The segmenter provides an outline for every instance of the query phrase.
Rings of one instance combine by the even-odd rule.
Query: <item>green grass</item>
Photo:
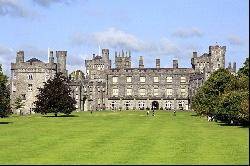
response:
[[[30,116],[13,116],[9,118],[0,119],[0,164],[249,164],[249,128],[245,128],[234,126],[224,126],[215,122],[207,122],[206,119],[198,117],[192,112],[177,112],[176,118],[169,112],[161,112],[157,111],[155,117],[151,116],[147,117],[145,112],[140,111],[136,112],[132,111],[127,112],[123,111],[121,112],[95,112],[92,114],[85,112],[73,113],[74,117],[44,117],[39,114]]]

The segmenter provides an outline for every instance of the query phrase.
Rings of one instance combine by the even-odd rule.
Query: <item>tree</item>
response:
[[[9,90],[6,85],[8,81],[8,80],[7,76],[2,73],[2,68],[0,63],[0,116],[1,118],[6,117],[11,114],[10,101],[10,94]]]
[[[33,103],[37,106],[36,107],[33,112],[44,114],[50,113],[54,113],[56,117],[58,113],[70,114],[72,111],[76,109],[75,106],[76,102],[75,99],[70,96],[71,91],[68,82],[69,84],[69,79],[62,75],[62,73],[57,73],[53,79],[51,79],[44,83],[44,87],[43,88],[39,88],[39,94],[36,96],[38,100]]]
[[[222,95],[219,101],[218,110],[216,115],[216,119],[223,121],[229,124],[233,122],[235,124],[237,124],[244,123],[244,119],[247,118],[246,116],[242,114],[242,112],[246,111],[242,109],[242,104],[244,104],[244,100],[247,98],[248,94],[248,92],[240,91],[231,91],[228,93],[226,93]]]
[[[14,104],[14,108],[17,110],[20,110],[20,115],[22,115],[21,107],[22,109],[24,105],[25,105],[23,101],[20,97],[17,97]]]
[[[238,74],[239,75],[244,75],[248,77],[249,77],[249,58],[246,58],[245,63],[244,61],[244,66],[243,67],[239,69]]]
[[[218,104],[219,100],[219,96],[221,96],[224,92],[227,87],[227,86],[231,81],[233,77],[233,75],[228,71],[224,69],[218,69],[218,70],[214,72],[204,84],[198,91],[196,95],[193,97],[192,102],[192,108],[196,111],[198,115],[213,116],[216,114]]]
[[[69,77],[74,79],[75,80],[83,80],[84,78],[84,73],[80,70],[75,70],[77,71],[73,71],[69,76]]]

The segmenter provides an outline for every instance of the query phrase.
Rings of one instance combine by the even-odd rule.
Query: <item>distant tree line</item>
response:
[[[249,58],[247,58],[242,68],[240,68],[236,75],[231,74],[227,69],[219,69],[215,71],[198,91],[192,99],[192,108],[198,115],[202,116],[206,116],[213,117],[214,120],[224,122],[228,124],[237,125],[249,125],[249,65]]]

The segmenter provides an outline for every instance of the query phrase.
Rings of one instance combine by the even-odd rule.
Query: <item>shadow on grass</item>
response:
[[[223,122],[217,122],[218,125],[223,126],[235,126],[241,128],[249,128],[249,125],[247,124],[243,124],[239,125],[235,124],[230,124]]]
[[[58,116],[50,115],[46,115],[41,117],[49,117],[56,118],[69,117],[80,117],[77,115],[62,115]]]
[[[5,124],[14,123],[12,122],[0,122],[0,126],[1,124]]]
[[[193,116],[197,117],[198,115],[196,113],[195,115],[191,115],[189,116]]]

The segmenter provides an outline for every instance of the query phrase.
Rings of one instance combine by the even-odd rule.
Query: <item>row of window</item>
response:
[[[33,80],[33,74],[27,74],[27,79],[29,80]],[[50,75],[49,74],[45,74],[45,81],[47,81],[50,77]],[[13,75],[13,79],[16,79],[16,75]]]
[[[145,88],[140,88],[139,91],[139,95],[141,96],[145,96],[147,91],[146,90]],[[113,88],[112,91],[112,96],[118,96],[119,92],[119,89],[117,88]],[[168,96],[172,96],[173,94],[173,89],[168,88],[167,90],[166,88],[166,95]],[[127,88],[126,91],[126,95],[129,96],[133,95],[132,90],[131,88]],[[158,96],[159,94],[159,90],[158,88],[154,88],[153,91],[154,96]],[[186,88],[181,88],[181,95],[186,95]]]
[[[112,82],[115,83],[119,82],[118,81],[118,77],[117,76],[113,76],[112,78]],[[146,81],[146,77],[144,76],[140,76],[140,82],[145,83]],[[127,83],[131,83],[132,82],[132,78],[131,76],[127,76],[126,81]],[[156,83],[160,82],[159,81],[159,77],[158,76],[154,76],[156,77],[153,77],[153,81]],[[166,78],[167,82],[172,83],[173,77],[170,76]],[[181,82],[184,83],[186,82],[186,77],[181,77]]]

